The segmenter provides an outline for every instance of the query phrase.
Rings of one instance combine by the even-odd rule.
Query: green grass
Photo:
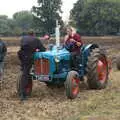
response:
[[[114,71],[111,76],[111,80],[108,87],[106,89],[99,91],[87,91],[86,98],[85,100],[79,101],[75,103],[74,102],[70,105],[73,106],[74,109],[72,110],[77,111],[72,115],[66,120],[120,120],[120,89],[119,84],[120,86],[120,81],[117,80],[120,78],[120,72],[118,71]]]

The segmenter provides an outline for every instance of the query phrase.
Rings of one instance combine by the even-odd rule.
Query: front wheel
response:
[[[79,75],[76,71],[70,71],[67,76],[67,78],[65,82],[65,86],[66,94],[69,99],[73,99],[76,98],[79,93],[80,89],[79,88],[79,84],[80,80]]]
[[[93,49],[88,58],[87,67],[87,76],[88,80],[87,80],[89,88],[94,89],[102,89],[106,87],[108,78],[108,65],[107,58],[104,52],[102,50],[101,52],[99,48],[94,48],[96,49]]]

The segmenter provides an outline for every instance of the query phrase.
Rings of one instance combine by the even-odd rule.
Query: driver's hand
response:
[[[70,39],[71,42],[77,42],[73,39]]]
[[[80,42],[76,42],[76,44],[79,48],[81,45],[81,43]]]

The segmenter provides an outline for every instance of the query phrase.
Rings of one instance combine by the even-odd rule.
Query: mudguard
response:
[[[86,69],[88,58],[90,54],[91,51],[96,48],[98,48],[100,47],[96,44],[87,44],[89,45],[84,45],[81,47],[80,56],[80,66],[81,64],[80,69],[80,73],[79,71],[80,75],[80,76],[84,76],[86,73]]]

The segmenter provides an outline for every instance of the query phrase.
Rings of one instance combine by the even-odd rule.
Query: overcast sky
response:
[[[0,3],[0,15],[4,15],[2,14],[6,15],[11,18],[14,13],[18,11],[25,10],[29,10],[33,7],[32,6],[37,4],[37,0],[1,0]],[[73,7],[73,3],[74,3],[78,0],[62,0],[63,1],[63,5],[62,8],[63,12],[62,17],[63,15],[63,20],[67,20],[69,16],[69,12],[72,8]]]

